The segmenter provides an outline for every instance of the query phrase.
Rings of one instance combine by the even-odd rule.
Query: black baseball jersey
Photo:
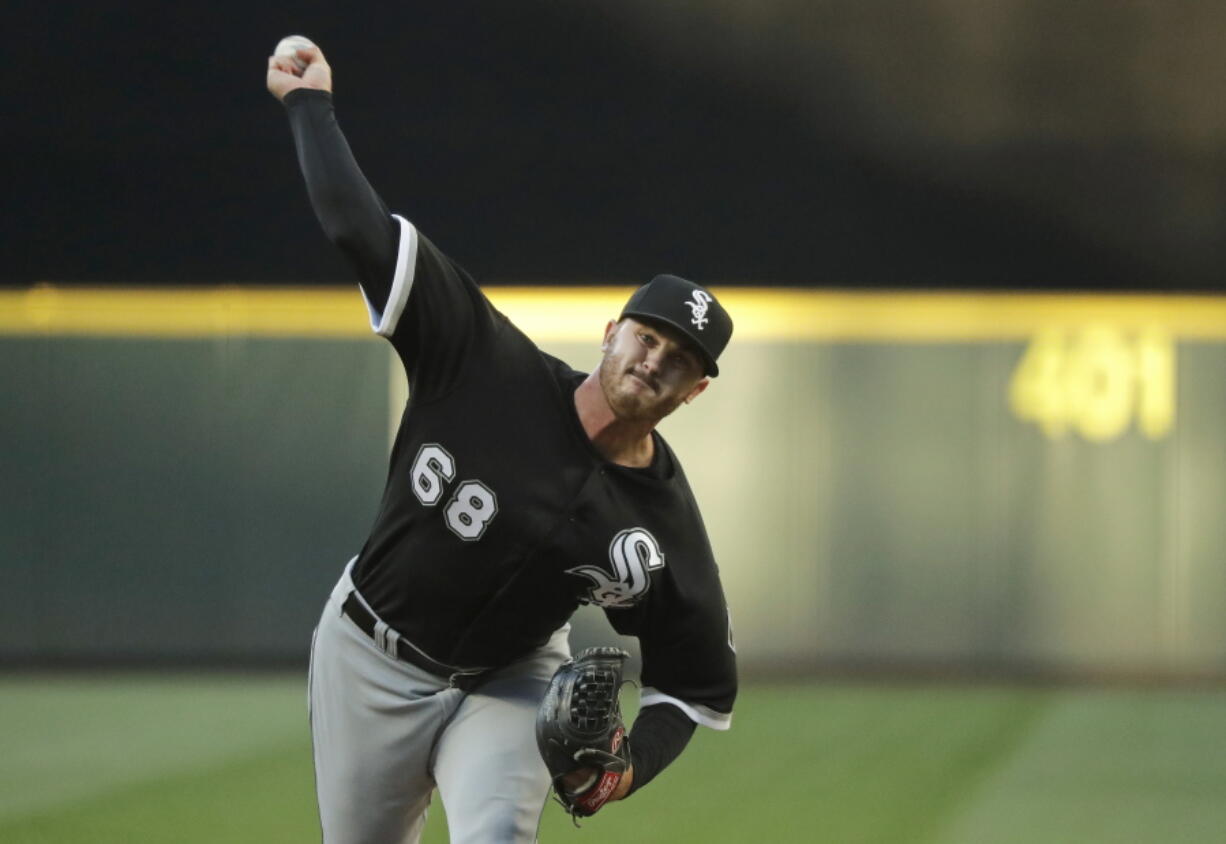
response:
[[[574,407],[573,392],[585,376],[543,352],[491,305],[471,277],[400,217],[399,255],[390,294],[384,306],[369,302],[373,328],[391,341],[405,366],[411,390],[392,453],[387,484],[377,519],[353,569],[356,588],[384,621],[435,660],[459,668],[491,668],[507,664],[545,642],[584,601],[602,606],[616,631],[640,638],[644,705],[672,702],[699,723],[726,728],[736,691],[735,661],[725,600],[703,522],[679,462],[660,434],[654,433],[657,457],[649,469],[626,468],[603,459],[586,436]]]

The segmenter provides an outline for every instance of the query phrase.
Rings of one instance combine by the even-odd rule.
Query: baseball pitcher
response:
[[[411,391],[391,454],[386,488],[373,527],[327,601],[312,642],[308,692],[319,810],[326,844],[417,842],[435,790],[445,805],[453,843],[534,842],[542,809],[551,790],[572,815],[587,816],[645,786],[684,749],[697,725],[727,730],[736,691],[736,671],[726,604],[704,525],[681,465],[655,425],[707,389],[733,328],[730,318],[711,290],[673,275],[659,275],[633,293],[618,317],[592,332],[604,352],[596,372],[583,373],[544,353],[492,306],[472,278],[403,216],[390,213],[358,167],[334,115],[331,69],[319,48],[305,40],[268,58],[267,88],[285,107],[309,198],[327,237],[339,247],[356,273],[374,332],[390,341],[406,371]],[[570,659],[567,621],[581,602],[602,606],[615,630],[638,638],[642,654],[642,709],[628,732],[617,707],[624,652],[596,648]]]

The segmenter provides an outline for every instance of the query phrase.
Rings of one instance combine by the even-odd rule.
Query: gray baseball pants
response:
[[[384,652],[340,610],[352,587],[349,563],[329,598],[315,633],[311,653],[308,693],[317,795],[324,844],[415,844],[420,840],[433,790],[437,788],[446,811],[451,844],[529,844],[534,841],[550,781],[536,746],[534,729],[537,706],[555,669],[569,656],[568,625],[557,631],[546,645],[525,659],[497,671],[471,693],[449,687],[449,681],[397,659]]]

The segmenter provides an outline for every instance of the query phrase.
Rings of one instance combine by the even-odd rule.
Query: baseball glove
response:
[[[588,648],[556,670],[539,708],[536,723],[536,734],[539,750],[549,771],[557,798],[573,817],[587,817],[599,810],[611,797],[630,765],[629,745],[619,706],[619,692],[622,681],[623,663],[630,655],[617,647]],[[564,777],[582,770],[590,774],[577,785],[564,783]]]

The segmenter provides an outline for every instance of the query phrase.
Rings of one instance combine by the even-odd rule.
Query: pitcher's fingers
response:
[[[299,59],[309,65],[319,62],[326,62],[320,49],[317,45],[312,45],[298,47],[295,52]]]
[[[268,67],[270,71],[276,70],[296,76],[300,76],[300,72],[292,59],[288,57],[280,56],[270,56],[268,60]]]

